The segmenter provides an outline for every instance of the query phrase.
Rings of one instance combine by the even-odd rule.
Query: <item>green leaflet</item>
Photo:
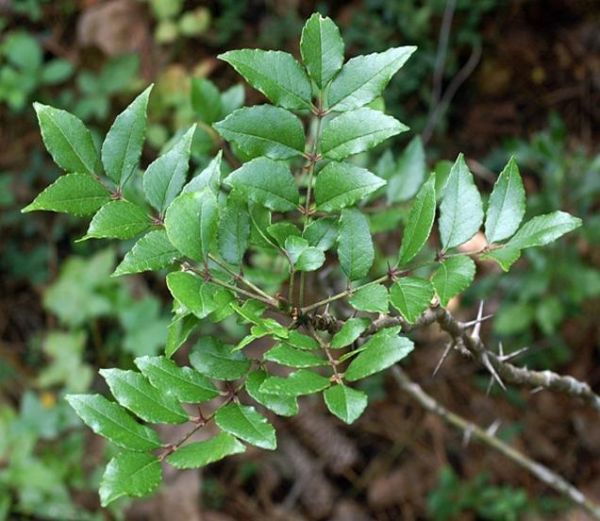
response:
[[[123,496],[138,497],[147,496],[156,490],[161,482],[162,476],[161,466],[158,458],[150,454],[130,452],[122,452],[113,457],[107,466],[100,485],[100,497],[103,508]]]
[[[165,228],[169,240],[182,254],[195,260],[201,261],[205,259],[216,238],[218,215],[218,208],[215,195],[207,188],[199,192],[186,192],[179,195],[171,204],[167,210],[165,218]]]
[[[281,416],[295,416],[298,412],[298,404],[296,397],[284,396],[280,396],[272,394],[267,394],[260,391],[260,387],[266,378],[268,374],[262,370],[257,370],[252,372],[247,376],[245,384],[245,389],[252,398],[265,407]]]
[[[368,223],[366,217],[356,209],[346,209],[341,211],[338,241],[338,256],[342,270],[350,280],[357,280],[365,277],[368,273],[374,261],[374,250]]]
[[[183,192],[198,192],[208,187],[215,195],[218,195],[221,181],[222,149],[217,154],[202,171],[190,180],[182,189]]]
[[[319,348],[319,344],[315,339],[311,337],[298,332],[297,330],[290,330],[286,342],[296,348],[306,350],[313,350]]]
[[[381,53],[375,53],[350,59],[343,67],[339,74],[330,85],[327,99],[330,110],[341,112],[351,110],[368,104],[380,95],[392,77],[402,66],[416,49],[413,45],[403,47],[393,48]]]
[[[426,159],[422,141],[419,135],[411,140],[411,141],[401,155],[395,168],[392,175],[388,178],[387,193],[388,202],[393,203],[406,201],[412,199],[419,190],[425,178],[426,170]]]
[[[247,107],[236,110],[225,119],[214,126],[222,137],[235,144],[250,158],[261,156],[266,156],[272,159],[286,159],[303,154],[305,143],[304,129],[300,119],[287,110],[269,105],[261,105],[261,106]]]
[[[267,227],[267,231],[270,236],[275,239],[276,243],[284,249],[286,240],[291,236],[294,236],[298,238],[301,236],[301,232],[297,225],[288,222],[279,222],[272,224]]]
[[[489,200],[485,223],[485,233],[487,240],[490,244],[510,237],[519,227],[525,212],[526,198],[522,180],[515,160],[512,157],[497,179]]]
[[[364,411],[368,403],[368,397],[364,392],[350,388],[344,385],[334,385],[326,390],[323,394],[324,400],[329,411],[347,424],[353,423]]]
[[[217,410],[215,417],[215,422],[222,430],[231,434],[253,445],[270,450],[275,450],[277,446],[275,431],[270,423],[252,407],[232,403]]]
[[[330,380],[308,369],[301,369],[292,373],[287,377],[271,376],[266,378],[259,389],[261,393],[283,396],[290,396],[294,397],[311,394],[321,391],[330,386]]]
[[[322,16],[318,13],[314,13],[306,22],[303,29],[300,44],[302,59],[309,74],[319,88],[323,88],[342,67],[344,56],[344,43],[338,28],[330,18]]]
[[[174,299],[182,305],[187,310],[192,313],[198,318],[205,318],[216,309],[215,294],[223,290],[217,286],[203,280],[198,276],[188,272],[179,271],[168,274],[166,280],[167,285]]]
[[[190,362],[195,369],[206,376],[220,380],[236,380],[246,374],[250,368],[251,364],[241,351],[234,351],[234,346],[228,345],[213,337],[205,337],[200,339],[194,347],[190,356]]]
[[[402,240],[399,256],[399,264],[404,266],[410,262],[421,250],[428,240],[434,221],[436,209],[435,178],[432,175],[429,180],[425,183],[419,191],[412,205],[407,221]]]
[[[272,210],[284,212],[293,210],[299,205],[299,192],[295,181],[287,165],[264,157],[260,157],[246,163],[232,173],[225,179],[225,183],[254,201]]]
[[[395,335],[375,335],[367,342],[362,347],[362,351],[352,360],[345,373],[345,379],[349,381],[356,381],[381,371],[393,365],[407,356],[413,349],[414,345],[408,338]]]
[[[191,101],[193,110],[200,118],[204,122],[210,125],[220,118],[223,110],[221,95],[215,85],[209,80],[205,78],[192,78],[191,83]]]
[[[470,257],[461,255],[445,259],[433,275],[431,281],[442,306],[447,306],[449,300],[463,291],[470,285],[474,278],[476,269],[475,263]]]
[[[285,242],[285,248],[293,268],[298,271],[312,271],[316,270],[322,266],[325,260],[325,256],[322,250],[308,245],[308,241],[298,236],[290,235]]]
[[[118,115],[108,132],[102,146],[101,155],[102,161],[106,174],[118,185],[122,186],[136,170],[142,150],[146,129],[146,113],[148,101],[152,87],[151,85],[141,93],[122,113]]]
[[[290,53],[278,51],[267,51],[255,49],[244,49],[226,52],[217,57],[222,60],[227,62],[255,88],[264,94],[272,103],[288,109],[309,109],[311,102],[311,87],[309,79],[301,66]]]
[[[503,247],[489,251],[489,252],[481,256],[482,259],[488,259],[493,260],[498,263],[501,267],[503,271],[507,272],[514,263],[520,258],[521,254],[521,250],[513,248],[507,246],[503,246]]]
[[[162,445],[155,431],[138,423],[124,408],[98,394],[92,395],[80,394],[78,395],[67,395],[66,399],[77,414],[95,433],[104,437],[120,447],[134,451],[146,451],[156,449]]]
[[[394,118],[379,111],[368,108],[362,108],[357,110],[343,113],[328,122],[323,130],[320,149],[323,156],[336,160],[341,160],[349,156],[366,151],[393,136],[409,129]]]
[[[250,217],[245,202],[233,196],[227,198],[225,207],[219,220],[217,234],[219,251],[224,260],[233,265],[241,265],[244,254],[248,247],[250,232]]]
[[[333,247],[337,239],[338,233],[337,220],[333,217],[325,217],[313,221],[304,229],[303,237],[308,241],[309,245],[320,249],[326,251]]]
[[[369,327],[370,319],[364,318],[351,318],[346,321],[338,332],[333,337],[331,343],[331,348],[342,348],[348,346],[358,339],[363,332]]]
[[[98,154],[90,132],[78,118],[68,112],[35,102],[34,106],[45,146],[56,164],[69,173],[86,173],[94,175],[98,161]]]
[[[151,224],[150,219],[146,211],[141,207],[128,201],[122,200],[111,201],[103,205],[94,216],[91,221],[86,234],[81,240],[93,238],[105,238],[128,239],[135,237],[149,228]]]
[[[22,212],[29,212],[39,210],[45,210],[66,213],[78,216],[86,216],[94,213],[106,203],[110,202],[110,195],[107,189],[97,180],[88,174],[75,173],[63,175],[38,195]]]
[[[349,300],[351,306],[358,310],[379,313],[387,313],[389,310],[389,306],[388,302],[389,298],[387,288],[381,284],[372,284],[361,289],[355,292]]]
[[[238,84],[231,87],[221,94],[222,115],[220,116],[222,117],[226,116],[243,105],[245,100],[245,90],[243,84]]]
[[[113,395],[119,403],[145,421],[152,423],[166,423],[173,424],[184,423],[189,420],[187,413],[175,399],[166,396],[151,385],[145,377],[135,371],[115,369],[100,369],[100,373],[106,381]]]
[[[321,357],[311,353],[311,352],[300,350],[290,346],[285,343],[278,343],[263,355],[264,360],[275,362],[281,365],[297,368],[306,368],[327,365],[327,361]]]
[[[526,222],[508,242],[506,246],[512,249],[521,249],[544,245],[555,240],[561,236],[580,227],[582,223],[581,219],[572,216],[565,212],[557,211],[548,214],[537,216]]]
[[[473,237],[480,227],[483,220],[483,213],[481,197],[473,181],[473,177],[466,164],[463,156],[461,153],[452,167],[445,189],[440,209],[439,227],[442,245],[445,250],[461,245]]]
[[[154,230],[149,232],[138,240],[131,250],[126,254],[123,260],[114,271],[113,276],[121,276],[127,274],[138,273],[146,271],[157,271],[167,267],[177,260],[181,256],[178,251],[169,241],[165,230]]]
[[[434,295],[434,289],[430,281],[414,277],[401,277],[390,289],[390,300],[392,304],[408,322],[413,323],[429,306]]]
[[[169,359],[185,342],[198,325],[199,319],[190,313],[184,313],[186,314],[177,315],[173,318],[167,329],[167,337],[165,345],[165,357],[166,355]]]
[[[219,391],[214,386],[206,377],[188,367],[179,367],[171,360],[162,356],[145,356],[136,358],[134,362],[141,372],[151,383],[155,387],[164,394],[184,403],[201,403],[212,399],[219,395]]]
[[[220,460],[228,456],[245,452],[245,446],[230,434],[221,432],[208,440],[190,443],[179,448],[173,453],[168,456],[166,460],[169,464],[179,469],[186,469],[199,468]]]
[[[338,210],[352,205],[385,184],[384,180],[365,169],[346,163],[331,162],[320,171],[316,179],[314,191],[317,208],[322,211],[329,212]]]
[[[162,215],[167,208],[183,188],[186,178],[192,141],[196,127],[194,125],[183,135],[173,147],[150,164],[143,175],[143,189],[149,203]]]

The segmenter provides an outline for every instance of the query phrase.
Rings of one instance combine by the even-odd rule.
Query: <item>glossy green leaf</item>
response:
[[[429,306],[434,295],[434,290],[430,281],[414,277],[402,277],[394,283],[390,289],[390,299],[391,303],[409,323],[413,323]]]
[[[167,210],[165,218],[165,228],[169,240],[182,254],[195,260],[201,261],[205,259],[216,238],[218,218],[218,209],[216,197],[210,190],[205,189],[199,192],[185,192],[178,196],[171,204]]]
[[[492,250],[481,256],[481,259],[488,259],[497,262],[500,266],[505,272],[509,271],[510,267],[519,259],[521,255],[521,249],[512,248],[507,246],[502,247],[497,249]]]
[[[219,220],[217,233],[218,237],[218,245],[220,254],[224,260],[233,265],[241,265],[244,254],[248,247],[250,232],[250,218],[246,204],[236,197],[230,196],[227,200],[225,207]]]
[[[118,115],[108,132],[102,146],[101,155],[102,161],[106,174],[118,185],[123,185],[137,169],[143,146],[146,130],[146,114],[148,101],[152,87],[151,85],[139,95],[122,113]]]
[[[208,440],[190,443],[179,448],[173,453],[168,456],[166,460],[169,464],[179,469],[188,469],[199,468],[222,459],[229,456],[245,452],[246,447],[233,436],[227,433],[222,432]]]
[[[485,233],[487,240],[490,244],[510,237],[518,228],[525,213],[526,199],[523,183],[515,160],[512,157],[497,179],[489,200],[485,223]]]
[[[105,507],[114,501],[124,496],[133,497],[144,497],[155,491],[161,483],[162,473],[160,462],[158,458],[150,454],[131,452],[121,452],[111,459],[106,468],[100,486],[100,497],[102,506]]]
[[[465,162],[464,158],[461,153],[451,169],[440,208],[439,225],[442,245],[445,250],[461,245],[471,239],[479,229],[483,220],[483,211],[481,198],[472,176]]]
[[[91,221],[84,239],[95,238],[105,238],[128,239],[135,237],[150,228],[151,224],[150,219],[146,211],[141,207],[133,203],[123,200],[111,201],[102,206],[94,216]]]
[[[338,242],[338,256],[342,270],[350,280],[357,280],[366,276],[372,266],[374,259],[374,250],[368,222],[367,218],[359,211],[355,209],[344,209],[341,213]]]
[[[167,267],[177,260],[181,256],[178,251],[170,242],[166,234],[165,230],[154,230],[149,232],[138,240],[131,250],[126,254],[123,260],[116,268],[112,276],[117,276],[148,271],[157,271]]]
[[[194,125],[181,137],[173,147],[150,164],[143,175],[143,187],[147,200],[161,215],[181,191],[185,183],[187,174],[192,141],[196,127]]]
[[[311,337],[301,333],[297,330],[290,330],[286,342],[296,348],[306,350],[313,350],[319,348],[319,344],[315,339]]]
[[[285,242],[285,249],[295,270],[300,271],[313,271],[321,267],[325,261],[325,256],[322,250],[308,245],[308,241],[298,236],[289,236]]]
[[[223,138],[235,144],[250,158],[265,156],[275,159],[287,159],[303,154],[305,143],[304,127],[298,117],[287,110],[269,105],[246,107],[236,110],[225,119],[214,126]]]
[[[203,190],[204,188],[208,188],[217,196],[220,188],[221,178],[222,150],[220,150],[216,155],[201,172],[194,177],[183,187],[182,192],[197,192]]]
[[[248,162],[230,174],[225,180],[227,184],[239,192],[246,195],[252,200],[272,210],[284,212],[293,210],[299,205],[299,195],[298,188],[288,166],[284,163],[261,157]]]
[[[340,72],[330,85],[327,99],[329,109],[336,111],[348,111],[368,104],[380,95],[392,77],[402,66],[416,49],[414,46],[391,48],[384,52],[354,57],[345,64]]]
[[[388,179],[387,192],[387,198],[389,203],[403,202],[412,199],[418,191],[424,181],[427,167],[425,153],[420,136],[415,136],[411,141],[401,155],[395,168],[392,176]]]
[[[367,151],[390,137],[409,129],[394,118],[379,111],[368,108],[362,108],[357,110],[343,113],[328,122],[324,127],[321,139],[320,150],[324,156],[335,160],[341,160],[352,155]]]
[[[381,284],[372,284],[361,289],[355,292],[349,300],[351,306],[358,310],[370,312],[383,313],[387,313],[389,310],[389,297],[387,288]]]
[[[97,394],[93,395],[80,394],[78,395],[67,395],[66,399],[77,414],[95,433],[108,439],[116,445],[123,448],[135,451],[146,451],[156,449],[161,446],[161,442],[155,431],[148,427],[140,424],[121,406]]]
[[[407,356],[413,349],[414,345],[408,338],[395,335],[375,335],[367,342],[362,347],[362,351],[352,360],[345,373],[345,379],[349,381],[354,381],[365,378],[373,374],[381,371],[393,365]]]
[[[352,423],[361,416],[368,403],[368,397],[364,392],[342,385],[338,384],[327,389],[323,394],[326,405],[329,411],[343,421],[348,424]]]
[[[300,229],[294,224],[290,222],[286,221],[282,221],[275,223],[268,226],[267,229],[269,235],[274,238],[277,244],[283,248],[287,239],[291,236],[301,237],[301,233]]]
[[[98,163],[98,155],[90,132],[78,118],[68,112],[38,103],[34,103],[34,108],[36,112],[44,144],[56,164],[69,173],[82,173],[95,174]]]
[[[199,324],[199,320],[195,315],[186,312],[186,313],[175,316],[172,320],[167,329],[167,338],[165,344],[165,356],[170,358],[186,341]]]
[[[97,180],[88,174],[73,173],[60,176],[57,180],[43,191],[26,207],[21,211],[26,212],[43,210],[66,213],[78,216],[85,216],[93,214],[106,203],[110,201],[110,192]]]
[[[327,365],[327,361],[320,357],[310,352],[297,349],[285,343],[278,343],[263,355],[264,360],[275,362],[281,365],[297,368],[306,368]]]
[[[238,84],[231,87],[225,91],[221,94],[222,116],[226,116],[243,105],[245,100],[245,90],[243,84]]]
[[[241,351],[234,351],[234,346],[228,345],[213,337],[205,337],[200,339],[194,347],[190,356],[190,361],[193,367],[201,373],[209,377],[221,380],[235,380],[245,375],[251,367],[251,363],[244,355]]]
[[[563,235],[580,227],[582,223],[581,219],[575,217],[565,212],[557,211],[548,214],[537,216],[525,223],[510,240],[506,246],[513,249],[522,249],[532,247],[545,245],[555,240]]]
[[[260,387],[268,375],[264,370],[257,370],[250,373],[247,378],[245,384],[245,389],[252,398],[265,407],[279,415],[288,417],[295,416],[298,412],[298,404],[296,397],[284,396],[280,396],[272,394],[267,394],[260,391]]]
[[[333,247],[337,239],[338,233],[337,220],[333,217],[325,217],[312,221],[305,229],[302,236],[308,241],[309,245],[321,249],[322,251],[326,251]]]
[[[366,318],[352,318],[343,323],[341,328],[333,337],[331,341],[331,348],[342,348],[351,344],[357,340],[364,331],[369,327],[371,320]]]
[[[221,94],[213,82],[205,78],[192,78],[191,83],[191,98],[192,108],[202,121],[210,125],[220,118],[222,111],[222,107]]]
[[[176,424],[188,421],[188,415],[178,402],[171,397],[166,396],[151,385],[145,377],[139,373],[130,370],[110,369],[101,369],[99,372],[106,381],[113,395],[119,403],[145,421],[152,423],[163,423]]]
[[[265,379],[259,390],[264,393],[285,396],[299,396],[311,394],[321,391],[330,386],[330,380],[310,370],[304,369],[299,369],[298,371],[291,373],[288,377],[270,376]]]
[[[265,449],[272,450],[276,449],[277,445],[275,431],[271,424],[251,406],[243,406],[236,403],[232,403],[217,410],[215,417],[215,422],[222,430],[231,434],[251,444]]]
[[[327,212],[336,211],[352,205],[385,184],[384,180],[365,169],[346,163],[331,162],[321,170],[316,179],[314,191],[316,204],[319,210]]]
[[[217,57],[222,60],[227,62],[255,88],[264,94],[271,102],[282,107],[290,109],[309,109],[311,102],[311,87],[310,82],[304,70],[291,54],[279,51],[267,51],[255,49],[245,49],[226,52]]]
[[[426,243],[430,235],[435,216],[436,210],[435,180],[433,176],[421,187],[411,207],[402,239],[399,255],[399,264],[403,266],[409,263],[421,250]]]
[[[178,271],[167,274],[166,282],[173,297],[186,309],[198,318],[205,318],[216,309],[216,304],[214,298],[216,292],[221,290],[217,286],[205,281],[198,276],[189,272]]]
[[[183,403],[201,403],[212,399],[219,395],[219,391],[215,387],[207,378],[191,368],[178,366],[171,360],[162,356],[146,356],[135,358],[135,364],[152,385],[167,396],[171,396]]]
[[[329,17],[322,17],[319,13],[315,13],[305,22],[300,42],[300,48],[303,61],[310,76],[319,88],[323,88],[341,68],[344,60],[344,43],[339,30],[335,23]]]
[[[469,257],[460,255],[446,259],[440,265],[432,277],[431,281],[442,306],[446,306],[451,299],[466,289],[472,282],[474,278],[476,269],[474,261]]]

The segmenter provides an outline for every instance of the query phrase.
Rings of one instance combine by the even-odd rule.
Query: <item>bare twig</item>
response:
[[[496,450],[509,459],[529,472],[542,482],[566,497],[589,514],[594,519],[600,520],[600,507],[590,500],[576,487],[559,475],[540,463],[535,461],[502,441],[493,434],[493,429],[485,430],[450,411],[429,395],[402,370],[395,365],[392,369],[392,374],[401,388],[428,411],[435,414],[451,425],[459,429],[464,433],[465,439],[475,439]]]

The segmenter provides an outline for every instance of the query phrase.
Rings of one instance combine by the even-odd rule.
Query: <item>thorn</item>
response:
[[[506,387],[500,378],[490,361],[488,356],[486,352],[485,351],[482,355],[482,361],[487,370],[489,371],[492,376],[504,391],[506,391]]]
[[[514,352],[508,354],[504,356],[500,356],[500,361],[505,362],[512,360],[517,357],[524,353],[529,351],[530,349],[531,348],[527,346],[520,349]]]
[[[494,384],[494,379],[491,375],[490,377],[486,391],[486,396],[489,396]]]
[[[479,339],[480,337],[481,321],[482,323],[483,311],[484,301],[480,301],[480,303],[477,315],[476,323],[473,330],[472,337]]]
[[[504,357],[504,353],[503,344],[502,342],[499,342],[499,352],[500,358]]]
[[[473,427],[474,426],[469,423],[465,429],[464,431],[463,438],[463,447],[467,447],[471,440],[472,435],[473,431]]]
[[[486,433],[490,435],[491,436],[495,436],[501,424],[501,420],[497,419],[486,429]]]
[[[531,394],[535,394],[543,390],[544,388],[542,385],[531,390]]]
[[[433,377],[435,377],[444,362],[449,355],[450,351],[454,347],[455,343],[454,341],[450,342],[449,342],[435,368],[433,372]]]
[[[460,324],[463,329],[469,329],[467,328],[471,327],[488,320],[494,317],[494,314],[484,315],[481,319],[476,319],[468,322],[464,322]]]

